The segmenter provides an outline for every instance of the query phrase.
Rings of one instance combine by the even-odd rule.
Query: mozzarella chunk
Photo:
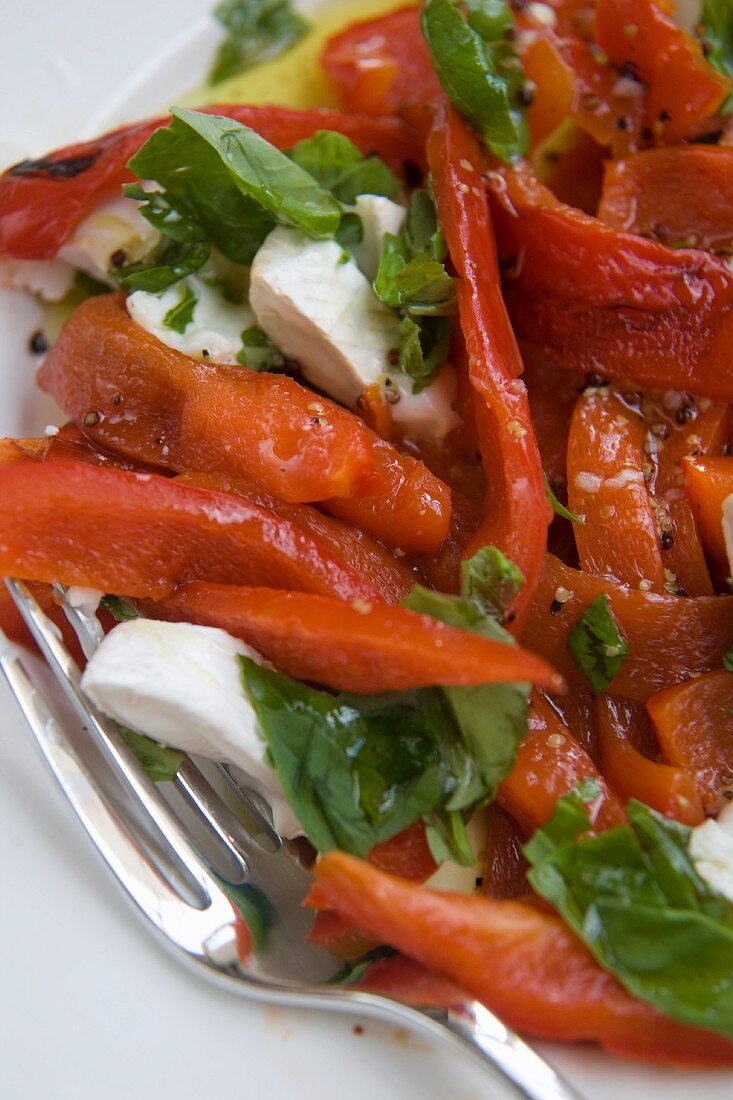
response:
[[[205,281],[208,276],[202,267],[200,275],[192,275],[170,287],[160,294],[136,291],[127,298],[126,303],[129,314],[134,320],[167,346],[179,351],[188,356],[221,364],[235,364],[242,347],[242,332],[254,323],[254,314],[248,305],[228,302],[219,290]],[[186,286],[192,291],[196,299],[192,318],[182,334],[164,324],[165,315],[180,302]]]
[[[75,271],[71,266],[56,259],[48,261],[7,259],[0,262],[0,288],[27,291],[48,302],[54,302],[62,300],[74,285]]]
[[[70,606],[81,612],[84,615],[93,616],[97,611],[104,595],[103,591],[88,587],[78,586],[71,586],[67,589],[66,598]]]
[[[406,216],[406,208],[383,196],[365,194],[357,197],[352,210],[361,218],[363,229],[362,241],[351,247],[359,268],[372,282],[377,276],[385,233],[400,235]]]
[[[160,622],[140,618],[119,624],[109,633],[87,665],[82,678],[82,688],[95,705],[118,722],[169,746],[214,760],[234,764],[247,773],[272,807],[276,830],[286,836],[302,835],[302,830],[286,802],[279,779],[265,759],[266,743],[259,729],[256,714],[242,687],[238,657],[242,654],[262,664],[262,658],[248,646],[219,629],[183,623]]]
[[[455,369],[447,362],[432,383],[418,394],[412,392],[413,379],[401,372],[390,375],[391,386],[386,386],[385,391],[399,394],[399,400],[390,406],[394,422],[408,435],[420,440],[442,442],[446,435],[463,422],[455,407],[457,392]]]
[[[57,258],[74,268],[85,272],[94,278],[114,286],[114,281],[107,275],[115,253],[123,254],[125,263],[137,262],[151,254],[160,240],[160,234],[140,213],[138,203],[134,200],[119,196],[101,204],[80,223],[72,237],[58,252]]]
[[[733,805],[729,805],[720,814],[717,820],[711,819],[692,829],[688,848],[690,856],[699,875],[714,889],[733,902]]]
[[[388,367],[390,351],[399,347],[399,321],[397,315],[377,299],[368,280],[351,257],[344,262],[344,251],[336,241],[314,241],[300,231],[278,226],[269,235],[256,255],[251,269],[250,302],[259,325],[284,354],[297,360],[307,380],[346,406],[353,406],[367,386],[380,380]]]

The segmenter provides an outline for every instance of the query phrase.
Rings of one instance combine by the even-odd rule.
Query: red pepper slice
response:
[[[103,199],[117,193],[122,183],[133,178],[125,164],[154,131],[167,123],[168,118],[159,118],[119,129],[93,140],[65,147],[35,161],[25,161],[10,168],[0,178],[0,253],[20,259],[51,259],[69,238],[79,222]],[[421,144],[408,126],[399,119],[359,116],[325,108],[300,111],[281,107],[217,104],[200,109],[207,113],[224,115],[251,127],[280,149],[285,149],[320,130],[335,130],[350,138],[365,154],[376,152],[400,175],[404,174],[406,160],[420,166],[424,161]]]
[[[605,164],[602,195],[597,214],[598,218],[618,228],[658,240],[664,244],[725,251],[733,248],[733,148],[689,145],[643,151]]]
[[[699,43],[684,31],[673,19],[674,5],[670,0],[598,0],[596,11],[596,41],[615,64],[629,68],[647,87],[645,92],[647,125],[657,140],[671,144],[679,141],[695,123],[714,114],[730,90],[732,82],[706,62]]]
[[[671,764],[683,769],[694,777],[707,813],[717,813],[725,806],[733,791],[733,674],[721,669],[665,689],[647,700],[647,709],[652,719],[664,758]]]
[[[552,705],[535,692],[530,710],[528,732],[519,748],[513,769],[501,783],[499,789],[499,802],[516,820],[527,835],[550,819],[559,799],[570,792],[582,779],[593,778],[599,783],[603,794],[590,809],[594,828],[607,829],[624,821],[625,815],[622,806],[599,773],[590,757],[559,717]]]
[[[541,462],[531,420],[526,387],[519,377],[523,366],[503,302],[492,225],[481,180],[484,163],[482,150],[474,133],[451,106],[438,113],[428,141],[428,155],[440,221],[458,278],[458,302],[468,361],[467,372],[473,388],[482,455],[488,483],[484,516],[469,547],[469,554],[483,544],[497,545],[521,570],[526,579],[511,611],[517,616],[516,629],[520,627],[539,576],[545,552],[547,530],[552,514],[545,495]]]
[[[691,826],[701,823],[704,819],[703,806],[693,777],[684,770],[648,758],[634,744],[636,728],[646,717],[640,705],[609,696],[598,698],[599,738],[604,774],[615,791],[625,800],[632,798],[638,799],[664,815]]]
[[[490,174],[492,205],[500,252],[506,264],[505,295],[516,333],[538,352],[563,368],[598,373],[646,388],[676,388],[726,402],[733,401],[733,368],[729,351],[733,337],[733,276],[724,261],[700,251],[667,249],[659,243],[622,232],[559,202],[534,176],[528,164],[524,163]]]
[[[328,906],[351,925],[404,953],[481,1001],[511,1027],[533,1036],[562,1041],[590,1040],[617,1054],[661,1064],[695,1066],[733,1064],[733,1045],[722,1037],[674,1022],[626,992],[613,976],[603,970],[558,917],[523,903],[431,891],[383,873],[367,863],[340,852],[329,852],[318,861],[309,903]]]
[[[527,651],[446,626],[438,621],[403,608],[357,599],[351,602],[301,593],[200,583],[183,586],[156,606],[158,615],[221,628],[252,645],[286,673],[298,679],[319,682],[336,689],[366,694],[444,684],[463,685],[522,680],[561,690],[562,681],[545,662]]]
[[[319,543],[288,521],[246,500],[186,485],[157,475],[94,466],[85,462],[60,459],[52,462],[23,461],[0,467],[0,527],[4,531],[0,557],[0,573],[32,580],[82,585],[135,597],[161,598],[182,582],[197,579],[236,584],[245,582],[338,596],[345,599],[381,600],[380,595],[367,580],[331,557]]]
[[[664,687],[719,667],[733,637],[733,597],[685,597],[657,594],[615,584],[607,578],[575,570],[548,554],[544,571],[536,591],[523,637],[524,644],[553,663],[572,685],[579,675],[567,648],[568,635],[592,600],[604,592],[608,595],[612,611],[629,646],[629,653],[611,684],[613,694],[642,702]]]
[[[729,566],[722,526],[724,500],[733,492],[733,457],[691,457],[683,458],[682,464],[685,486],[692,505],[695,519],[706,549],[719,565]]]

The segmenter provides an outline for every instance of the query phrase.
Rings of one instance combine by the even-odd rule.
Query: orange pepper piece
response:
[[[733,457],[685,457],[682,462],[685,486],[692,505],[694,517],[706,549],[719,565],[729,566],[722,526],[724,500],[733,492]]]

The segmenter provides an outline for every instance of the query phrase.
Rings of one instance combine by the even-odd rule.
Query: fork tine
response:
[[[207,875],[199,857],[176,816],[161,794],[145,774],[139,762],[113,724],[105,720],[87,701],[80,688],[80,670],[56,633],[55,628],[25,586],[19,581],[6,579],[6,585],[17,607],[48,663],[56,679],[92,740],[111,764],[116,777],[123,788],[132,795],[153,825],[163,844],[204,899],[207,893],[206,883]]]

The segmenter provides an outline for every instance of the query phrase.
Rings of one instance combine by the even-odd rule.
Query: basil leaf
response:
[[[132,605],[115,595],[108,594],[103,596],[100,602],[100,607],[112,614],[114,618],[121,622],[131,620],[139,617],[137,610]]]
[[[225,0],[214,8],[214,16],[229,33],[218,49],[209,75],[209,83],[215,84],[257,64],[280,55],[302,38],[309,29],[309,24],[291,8],[289,0]]]
[[[244,688],[253,705],[286,796],[314,846],[322,851],[338,847],[364,858],[373,846],[391,837],[443,804],[472,770],[439,691],[433,690],[371,696],[331,695],[240,658]]]
[[[528,130],[516,98],[524,79],[521,66],[505,37],[508,24],[505,18],[500,18],[499,5],[482,2],[469,5],[468,22],[464,21],[459,7],[451,0],[425,0],[421,15],[421,24],[437,76],[448,97],[475,128],[495,154],[508,161],[526,152],[528,145]]]
[[[340,245],[348,247],[358,244],[362,241],[364,232],[361,218],[355,212],[345,212],[342,216],[338,231],[337,232],[335,238]]]
[[[704,28],[704,38],[712,48],[707,55],[708,62],[724,76],[733,79],[733,7],[729,0],[704,0],[699,20]],[[731,91],[718,110],[719,115],[727,115],[733,113],[733,91]]]
[[[434,259],[443,262],[448,252],[438,223],[437,212],[434,201],[426,189],[416,189],[411,196],[402,235],[410,255],[415,255],[421,252],[425,252]]]
[[[733,646],[731,646],[725,653],[722,660],[723,666],[726,671],[733,672]]]
[[[440,864],[448,860],[452,860],[462,866],[471,866],[477,861],[466,831],[466,824],[463,814],[457,811],[437,812],[425,816],[426,838],[431,854],[436,863]]]
[[[535,890],[555,907],[604,968],[613,973],[629,991],[674,1019],[733,1037],[733,910],[727,900],[709,888],[697,873],[687,851],[690,830],[632,799],[628,805],[628,823],[597,836],[588,835],[591,827],[586,803],[594,798],[594,791],[585,789],[562,798],[548,824],[536,832],[524,850],[532,868],[527,876]]]
[[[160,782],[173,781],[183,761],[182,755],[172,749],[163,747],[149,737],[135,732],[118,724],[119,729],[128,745],[132,750],[148,776],[154,782]]]
[[[188,285],[184,285],[182,295],[178,303],[166,312],[163,319],[164,325],[180,334],[184,333],[187,326],[191,323],[197,301],[196,295]]]
[[[413,393],[419,393],[434,380],[448,355],[452,328],[450,319],[442,317],[427,317],[417,320],[408,314],[403,317],[400,323],[399,369],[413,379]]]
[[[552,489],[546,474],[544,474],[545,494],[555,514],[572,522],[581,525],[585,525],[585,519],[571,511],[559,501]]]
[[[224,892],[240,912],[251,935],[254,949],[259,952],[267,947],[271,931],[277,920],[277,911],[260,888],[250,883],[235,885],[218,876],[212,871],[213,876]]]
[[[567,644],[576,666],[585,676],[596,694],[605,690],[615,677],[629,652],[628,646],[621,634],[611,611],[608,595],[603,593],[591,602],[569,635]]]
[[[514,600],[525,581],[522,571],[495,546],[486,546],[461,563],[461,589],[469,599],[481,606],[485,613],[500,621]]]
[[[212,153],[227,173],[231,183],[245,198],[254,202],[273,219],[300,229],[316,238],[332,237],[339,225],[340,209],[334,198],[316,183],[310,175],[253,130],[229,118],[178,108],[172,108],[173,126],[198,139],[198,146],[209,151],[207,162]],[[131,163],[133,170],[137,171],[135,164],[140,154],[136,154]]]
[[[392,308],[404,310],[412,314],[446,315],[455,312],[456,306],[455,280],[447,274],[444,265],[423,251],[410,256],[409,247],[405,239],[389,233],[384,237],[378,272],[373,285],[375,293],[382,302]]]
[[[401,191],[401,184],[384,162],[375,155],[365,157],[353,142],[344,135],[330,131],[319,131],[312,137],[300,141],[288,151],[288,156],[342,203],[352,205],[358,196],[364,194],[381,195],[392,199]]]
[[[259,372],[269,370],[276,366],[282,366],[284,362],[284,357],[269,339],[262,329],[255,324],[242,332],[241,336],[243,347],[237,355],[237,361],[248,369]]]
[[[210,245],[204,240],[189,242],[164,239],[154,257],[108,270],[110,275],[114,278],[122,289],[129,293],[140,290],[152,293],[158,293],[198,270],[210,257]]]
[[[468,24],[473,29],[486,41],[496,41],[506,37],[513,27],[514,22],[511,10],[504,0],[465,0]]]

